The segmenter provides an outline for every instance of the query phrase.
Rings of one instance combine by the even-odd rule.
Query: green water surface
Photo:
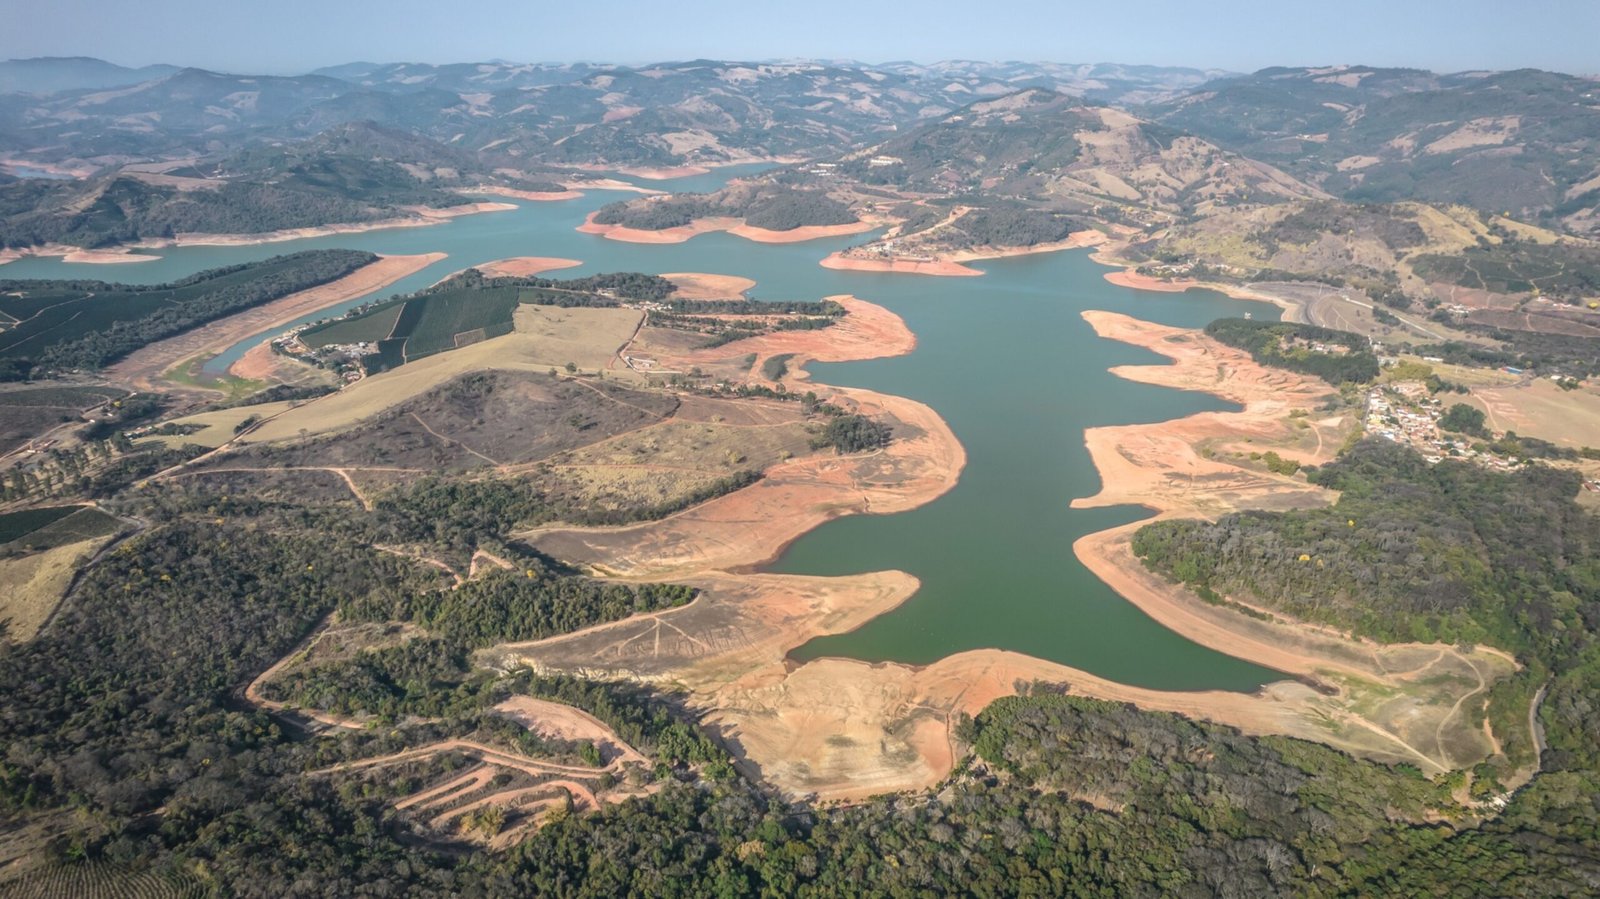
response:
[[[519,204],[515,211],[467,216],[433,227],[393,229],[248,247],[188,247],[159,251],[157,261],[122,266],[68,265],[57,259],[26,259],[0,267],[0,278],[89,278],[149,283],[174,279],[201,270],[304,249],[345,247],[392,254],[447,252],[448,258],[364,300],[415,290],[471,265],[518,255],[570,257],[586,263],[554,278],[606,271],[706,271],[755,278],[757,298],[812,298],[848,292],[885,306],[903,316],[920,341],[914,353],[899,358],[811,367],[820,383],[865,387],[926,402],[947,420],[967,451],[968,463],[955,490],[925,507],[892,516],[851,516],[831,522],[798,539],[769,570],[825,576],[899,568],[918,577],[923,587],[905,605],[852,633],[817,639],[793,653],[798,660],[839,655],[871,661],[926,663],[965,649],[996,648],[1023,652],[1134,685],[1175,690],[1250,689],[1282,675],[1199,646],[1160,626],[1088,573],[1071,552],[1075,538],[1147,516],[1138,508],[1071,510],[1070,500],[1098,492],[1101,483],[1083,445],[1085,427],[1158,421],[1230,406],[1211,396],[1136,384],[1108,374],[1110,365],[1162,362],[1154,353],[1097,338],[1078,313],[1099,308],[1177,326],[1198,327],[1220,316],[1277,314],[1272,308],[1200,290],[1168,295],[1111,286],[1083,250],[983,263],[983,278],[945,278],[832,271],[816,265],[826,254],[864,239],[858,236],[783,245],[759,245],[718,232],[675,245],[625,244],[575,232],[586,213],[626,194],[594,192],[579,201]],[[667,184],[675,189],[710,190],[740,169]],[[265,335],[245,340],[207,365],[219,372]]]

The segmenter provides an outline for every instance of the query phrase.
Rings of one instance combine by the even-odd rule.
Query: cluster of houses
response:
[[[644,301],[630,301],[620,303],[620,307],[630,309],[639,310],[647,312],[671,312],[672,308],[671,304],[657,301],[643,300]]]
[[[293,357],[307,363],[333,369],[346,385],[361,380],[365,375],[365,369],[361,363],[362,357],[378,353],[379,349],[375,342],[364,341],[347,344],[331,344],[313,349],[300,340],[301,327],[273,339],[271,343],[274,352]]]
[[[1502,456],[1476,450],[1470,437],[1443,432],[1437,424],[1443,412],[1443,404],[1433,397],[1426,384],[1420,381],[1397,381],[1386,385],[1377,385],[1368,390],[1364,423],[1367,434],[1410,446],[1432,464],[1447,458],[1469,460],[1494,470],[1507,471],[1523,463],[1518,457]]]

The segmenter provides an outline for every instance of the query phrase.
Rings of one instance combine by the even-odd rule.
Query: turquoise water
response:
[[[71,277],[155,283],[209,268],[310,248],[347,247],[391,254],[448,253],[448,258],[364,300],[420,289],[461,268],[510,256],[556,256],[583,260],[585,265],[553,274],[562,277],[605,271],[706,271],[755,278],[757,298],[812,298],[848,292],[883,305],[903,316],[920,341],[915,353],[892,359],[812,366],[813,378],[823,383],[864,387],[925,401],[946,419],[968,452],[968,464],[955,490],[921,509],[890,516],[851,516],[828,523],[796,541],[769,569],[789,573],[836,575],[897,568],[918,576],[923,587],[907,604],[850,634],[817,639],[794,652],[799,659],[833,656],[923,664],[966,649],[1001,648],[1060,662],[1121,682],[1161,689],[1249,689],[1282,676],[1192,643],[1160,626],[1106,587],[1076,560],[1070,545],[1085,534],[1139,519],[1149,513],[1135,508],[1071,510],[1071,499],[1096,493],[1101,484],[1082,442],[1085,427],[1162,421],[1199,411],[1231,408],[1217,398],[1127,382],[1109,375],[1108,366],[1163,361],[1154,353],[1097,338],[1078,313],[1088,308],[1116,311],[1167,324],[1194,327],[1226,315],[1276,315],[1275,310],[1202,290],[1170,295],[1112,287],[1084,250],[993,261],[982,278],[945,278],[832,271],[816,265],[826,254],[864,239],[858,236],[783,245],[759,245],[718,232],[675,245],[628,245],[574,231],[589,211],[628,194],[598,191],[569,203],[519,203],[515,211],[467,216],[438,226],[386,230],[249,247],[185,247],[160,252],[159,261],[116,267],[64,264],[60,260],[28,259],[0,267],[0,278]],[[647,184],[706,191],[742,171],[724,169],[710,175]],[[223,353],[209,365],[218,371],[270,334],[264,332]]]

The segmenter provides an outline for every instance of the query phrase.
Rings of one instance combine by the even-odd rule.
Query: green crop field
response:
[[[517,288],[491,288],[446,291],[410,301],[407,305],[407,314],[401,315],[401,324],[405,325],[414,304],[421,307],[414,322],[404,334],[407,338],[406,358],[414,359],[456,347],[456,334],[483,329],[488,337],[510,332],[513,312],[518,304]]]
[[[70,515],[36,530],[26,538],[26,542],[37,548],[53,548],[112,534],[123,528],[123,523],[117,518],[94,507],[82,507]]]
[[[300,340],[309,347],[316,348],[339,344],[374,343],[387,338],[392,331],[404,305],[402,302],[383,305],[353,318],[339,319],[301,331]]]
[[[62,506],[31,509],[0,515],[0,543],[6,543],[16,540],[70,515],[84,507],[78,506]]]
[[[460,343],[506,334],[512,330],[512,313],[518,304],[521,291],[518,287],[467,287],[441,290],[377,305],[355,317],[322,324],[302,332],[301,341],[314,348],[343,343],[382,341],[379,360],[368,367],[391,368],[404,362],[454,348]],[[471,335],[458,342],[457,335]]]

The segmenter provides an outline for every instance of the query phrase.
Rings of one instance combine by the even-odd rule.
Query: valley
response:
[[[1231,74],[1174,68],[970,63],[351,64],[291,77],[22,61],[1,66],[0,139],[0,555],[0,690],[0,891],[141,886],[160,895],[266,895],[288,870],[326,879],[304,894],[662,894],[675,876],[699,892],[841,895],[866,864],[888,892],[948,892],[1014,865],[1013,892],[1401,894],[1395,870],[1460,887],[1493,861],[1496,891],[1574,893],[1596,878],[1583,831],[1592,822],[1595,563],[1600,552],[1596,245],[1588,220],[1589,81],[1551,73],[1445,75],[1354,66]],[[1109,849],[1136,831],[1149,860]],[[1521,189],[1534,164],[1552,184]]]

